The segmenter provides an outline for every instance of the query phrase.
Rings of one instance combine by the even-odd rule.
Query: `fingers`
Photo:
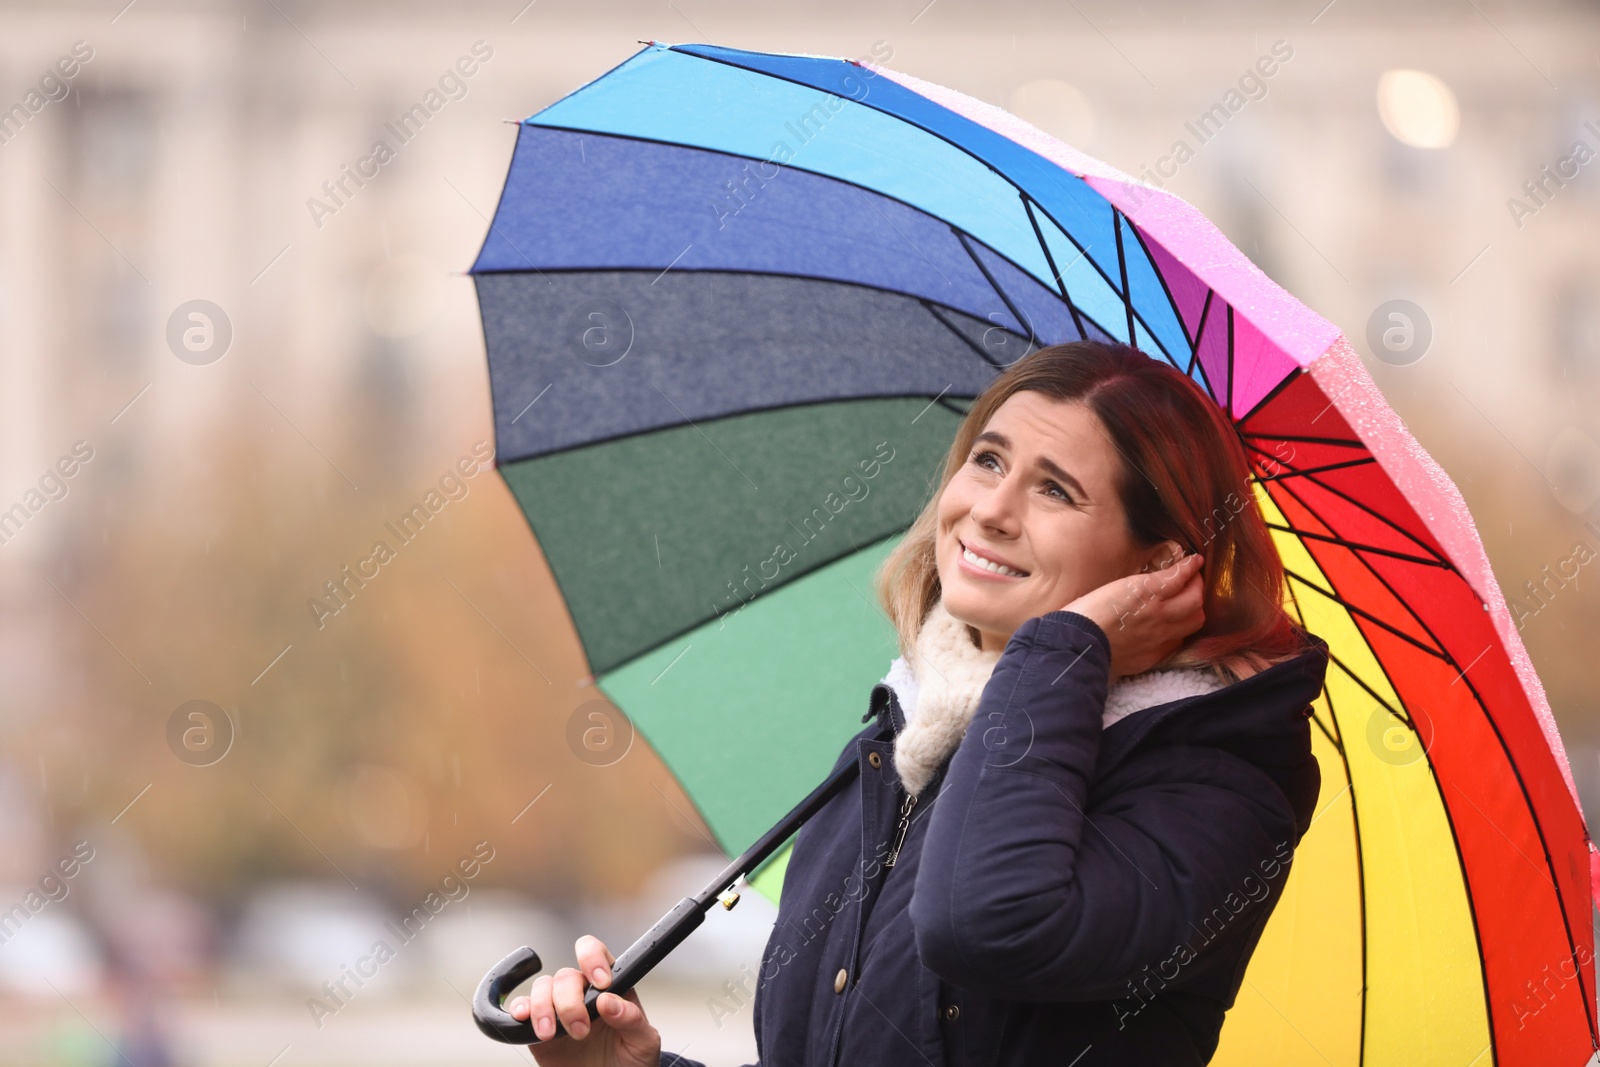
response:
[[[1180,585],[1174,583],[1175,587],[1163,604],[1163,613],[1165,620],[1178,628],[1179,632],[1186,635],[1203,625],[1204,619],[1203,609],[1205,586],[1198,564],[1188,564],[1187,559],[1179,567],[1188,566],[1187,576]],[[1199,556],[1191,556],[1190,559],[1198,560]]]
[[[611,980],[611,965],[616,960],[603,942],[591,935],[584,935],[578,939],[575,946],[577,963],[583,974],[597,987],[603,989],[609,985]]]
[[[574,944],[580,969],[569,967],[560,969],[552,975],[541,975],[534,980],[527,995],[513,999],[507,1006],[509,1013],[518,1020],[531,1019],[535,1033],[542,1042],[554,1038],[557,1020],[571,1038],[582,1040],[593,1028],[584,1000],[589,982],[603,989],[612,982],[615,958],[604,943],[592,935],[584,935]],[[627,1002],[615,994],[606,994],[596,1002],[601,1008],[609,1001],[624,1007],[602,1015],[606,1021],[626,1028],[647,1025],[636,994],[630,991]]]
[[[541,975],[534,980],[527,995],[513,999],[508,1006],[508,1010],[513,1017],[519,1020],[531,1019],[536,1036],[542,1041],[551,1039],[555,1032],[555,1013],[552,1000],[553,978],[549,975]]]
[[[1162,602],[1181,595],[1187,591],[1191,585],[1202,586],[1203,582],[1196,582],[1201,573],[1201,557],[1197,554],[1191,554],[1153,572],[1131,576],[1126,581],[1135,604],[1142,605],[1148,602]]]
[[[552,977],[551,998],[555,1014],[571,1037],[581,1039],[587,1036],[591,1024],[584,1000],[587,984],[583,974],[575,968],[567,967],[559,969]]]
[[[1198,553],[1190,553],[1173,559],[1171,563],[1161,569],[1158,573],[1169,576],[1181,582],[1186,582],[1200,573],[1203,557]]]
[[[1141,616],[1150,639],[1163,645],[1175,636],[1179,641],[1201,627],[1204,621],[1203,607],[1205,587],[1202,571],[1202,558],[1197,554],[1191,554],[1158,571],[1140,576],[1135,616]],[[1172,653],[1170,648],[1160,658]]]
[[[636,992],[630,990],[625,998],[609,992],[601,994],[597,1000],[597,1006],[605,1022],[614,1029],[622,1032],[645,1029],[650,1026]]]

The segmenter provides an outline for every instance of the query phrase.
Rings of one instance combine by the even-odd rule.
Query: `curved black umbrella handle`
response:
[[[625,995],[700,925],[721,892],[752,871],[852,780],[859,770],[857,762],[847,761],[811,792],[800,804],[720,873],[698,895],[684,898],[612,963],[612,982],[603,991],[589,984],[583,1000],[590,1020],[598,1017],[597,997],[603,992]],[[477,1027],[489,1038],[509,1044],[534,1044],[540,1042],[530,1021],[517,1020],[503,1008],[504,999],[514,988],[543,969],[539,955],[526,945],[508,955],[482,978],[472,1001],[472,1013]],[[886,718],[872,739],[885,740],[893,735]],[[553,1038],[567,1033],[558,1019]],[[736,894],[724,902],[731,908],[737,900]]]
[[[597,997],[605,991],[622,996],[703,922],[705,910],[711,901],[687,896],[642,937],[615,959],[611,966],[612,980],[604,990],[589,984],[583,1001],[590,1020],[598,1017]],[[518,985],[541,970],[542,964],[537,952],[525,946],[509,955],[484,976],[473,999],[474,1021],[486,1036],[509,1044],[531,1044],[540,1042],[530,1021],[518,1021],[503,1008],[504,998]],[[566,1031],[558,1019],[552,1038],[565,1035]]]
[[[530,1020],[518,1020],[503,1008],[503,1003],[507,995],[525,980],[537,974],[542,968],[540,957],[532,948],[525,946],[512,952],[486,974],[478,986],[472,1002],[474,1022],[487,1037],[509,1044],[532,1044],[540,1042]],[[590,985],[585,996],[585,1006],[591,1019],[598,1016],[597,999],[602,991]],[[558,1019],[553,1037],[563,1036],[566,1032]]]

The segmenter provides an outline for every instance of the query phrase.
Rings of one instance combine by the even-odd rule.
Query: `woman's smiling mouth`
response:
[[[980,573],[985,576],[996,576],[1008,578],[1022,578],[1027,576],[1028,572],[1012,567],[988,556],[976,552],[958,538],[958,545],[961,550],[961,559],[969,571]]]

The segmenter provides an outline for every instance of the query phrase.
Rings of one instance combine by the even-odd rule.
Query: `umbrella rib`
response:
[[[1246,431],[1240,430],[1240,436],[1247,438],[1254,438],[1264,440],[1284,441],[1296,443],[1324,444],[1331,446],[1362,448],[1366,447],[1365,443],[1358,440],[1306,435],[1274,434]]]
[[[1320,726],[1326,732],[1330,732],[1330,738],[1345,762],[1347,780],[1348,778],[1348,757],[1342,729],[1333,708],[1331,696],[1325,691],[1323,695],[1327,701],[1327,723],[1322,722],[1321,716],[1314,716],[1318,721]],[[1353,784],[1352,787],[1352,801],[1354,796]]]
[[[1285,574],[1338,604],[1346,610],[1361,617],[1390,632],[1425,652],[1453,666],[1455,662],[1444,652],[1432,647],[1363,609],[1346,601],[1335,592],[1324,589],[1290,569],[1286,567]]]
[[[1137,348],[1137,334],[1135,330],[1133,303],[1128,285],[1128,276],[1123,237],[1122,213],[1112,204],[1112,217],[1116,251],[1118,260],[1120,284],[1120,291],[1124,304],[1129,343]]]
[[[1471,679],[1466,674],[1464,670],[1458,674],[1458,680],[1464,681],[1475,703],[1493,731],[1502,753],[1517,782],[1532,824],[1545,855],[1556,897],[1557,909],[1561,914],[1570,949],[1576,954],[1576,940],[1572,932],[1571,924],[1565,905],[1564,895],[1555,874],[1555,869],[1545,830],[1538,816],[1522,772],[1511,755],[1509,747],[1498,723],[1488,711],[1487,705]],[[1443,644],[1429,626],[1393,588],[1384,577],[1371,567],[1370,563],[1358,556],[1357,558],[1373,577],[1385,587],[1407,611],[1419,627],[1435,642],[1443,649]],[[1286,568],[1286,572],[1299,581],[1333,599],[1350,611],[1361,614],[1426,651],[1432,650],[1410,638],[1365,612],[1322,590]],[[1343,671],[1388,708],[1387,702],[1383,701],[1363,683],[1341,662],[1340,666]],[[1453,668],[1458,665],[1454,657],[1446,651],[1440,657]],[[1296,496],[1296,499],[1315,516],[1316,512]],[[1463,881],[1467,881],[1463,859]],[[1586,1015],[1588,1015],[1587,994],[1585,991]],[[1391,713],[1401,717],[1394,709],[1390,708]],[[1474,913],[1474,922],[1476,931],[1476,917]],[[1454,835],[1454,826],[1452,821],[1452,832]],[[1408,715],[1404,720],[1410,722]],[[1459,857],[1459,840],[1457,846]],[[1481,953],[1481,937],[1479,943]],[[1485,987],[1487,997],[1487,983]]]
[[[526,123],[529,128],[574,134],[615,141],[627,141],[660,146],[677,150],[717,156],[754,163],[772,163],[771,159],[640,135],[603,131],[539,121]],[[857,190],[877,199],[891,202],[927,218],[944,224],[954,230],[958,229],[946,219],[904,199],[856,181],[826,172],[809,169],[790,163],[783,166],[825,181]],[[843,280],[765,270],[760,271],[720,268],[716,270],[702,270],[695,273],[735,273],[829,281],[841,284],[861,284]],[[974,236],[973,240],[982,245],[995,256],[1009,264],[1048,290],[1048,284],[1008,255],[996,249],[987,242]],[[622,268],[611,266],[558,268],[550,273],[580,273],[621,270],[636,272],[656,269],[654,267]],[[544,275],[544,272],[531,265],[525,268],[497,268],[470,272],[474,274],[521,273],[528,269]],[[1017,184],[1006,176],[997,172],[997,176],[1003,179],[1022,195],[1026,195]],[[901,292],[880,286],[862,284],[862,287],[885,292]],[[1041,205],[1039,209],[1055,225],[1055,221]],[[920,298],[920,294],[900,293],[913,298]],[[947,141],[965,153],[965,148]],[[1098,269],[1091,257],[1087,257],[1091,265]],[[920,129],[916,123],[906,123]],[[689,268],[677,268],[683,273]],[[1108,287],[1112,283],[1106,278]]]
[[[1226,384],[1227,396],[1224,408],[1231,416],[1234,408],[1233,399],[1236,392],[1235,369],[1235,317],[1233,304],[1229,303],[1225,305],[1227,317],[1227,379]]]
[[[1191,360],[1196,350],[1198,338],[1190,339],[1180,311],[1165,276],[1156,268],[1155,259],[1151,254],[1149,243],[1145,240],[1139,227],[1130,220],[1129,227],[1135,239],[1139,244],[1166,296],[1174,318],[1191,350]]]
[[[1333,734],[1319,716],[1314,713],[1311,717],[1312,721],[1316,723],[1317,728],[1335,749],[1343,758],[1343,747],[1341,743],[1335,739]]]
[[[1320,466],[1301,469],[1289,468],[1285,473],[1257,476],[1260,481],[1279,481],[1292,478],[1324,473],[1341,469],[1372,464],[1376,462],[1375,457],[1370,456]]]
[[[858,100],[850,98],[850,102],[886,115],[907,126],[921,131],[931,137],[943,142],[987,168],[997,177],[1013,187],[1020,196],[1028,196],[1027,191],[1010,175],[996,168],[993,162],[980,155],[971,148],[936,130],[930,128],[905,115],[878,106],[868,102],[865,98]],[[648,141],[669,145],[674,147],[694,149],[705,151],[717,152],[719,150],[701,148],[701,146],[687,145],[676,142],[666,141],[654,138],[639,137],[635,135],[603,133],[599,136],[609,136]],[[826,92],[807,82],[783,74],[767,71],[758,71],[762,76],[798,85],[821,92]],[[1039,211],[1070,241],[1076,246],[1076,241],[1065,227],[1060,224],[1043,204],[1037,204]],[[805,171],[861,188],[881,196],[887,195],[854,182],[839,178],[833,175],[815,171]],[[741,69],[749,70],[754,68],[746,68],[730,63],[722,59],[685,52],[680,54],[689,55],[710,62],[723,63]],[[1108,285],[1112,285],[1111,280],[1092,258],[1087,256],[1087,250],[1079,246],[1092,268],[1099,272]],[[538,125],[554,129],[572,129],[574,128],[558,126],[552,124],[540,123]],[[1096,195],[1100,196],[1115,213],[1116,208],[1097,191]],[[597,131],[575,130],[573,132],[588,133],[593,133]],[[734,156],[738,154],[723,152],[719,154]],[[740,158],[755,159],[755,157],[738,157]],[[1061,168],[1064,173],[1072,173]],[[1076,174],[1071,176],[1080,180]],[[889,199],[898,199],[893,197],[885,197]],[[924,214],[932,214],[924,211]],[[1024,273],[1032,273],[1024,270]]]
[[[1370,987],[1369,976],[1368,927],[1366,900],[1367,892],[1359,810],[1354,783],[1347,758],[1342,758],[1341,763],[1349,790],[1358,884],[1357,898],[1359,909],[1362,981],[1360,1058],[1357,1063],[1364,1063],[1366,1046],[1365,1038],[1367,1022],[1367,991]],[[1325,690],[1324,695],[1334,726],[1338,729],[1338,720],[1331,693]],[[1342,730],[1338,730],[1340,736],[1342,743]],[[1341,742],[1340,753],[1344,751]]]
[[[1279,483],[1283,485],[1283,491],[1300,506],[1304,508],[1315,519],[1325,527],[1331,530],[1335,527],[1321,513],[1318,508],[1313,506],[1299,493],[1290,485],[1286,483]],[[1417,539],[1408,535],[1392,523],[1386,523],[1392,528],[1406,536],[1410,540],[1418,545],[1431,556],[1439,561],[1439,565],[1455,573],[1459,574],[1459,570],[1448,560],[1441,557],[1426,545],[1422,545]],[[1373,574],[1399,599],[1399,595],[1385,579],[1374,571]],[[1371,515],[1382,520],[1382,516],[1378,515],[1370,509],[1362,507],[1362,510]],[[1313,478],[1311,480],[1313,484],[1332,490],[1323,483]],[[1348,500],[1350,499],[1343,494],[1339,494],[1341,498]],[[1361,508],[1358,502],[1350,501],[1349,502]],[[1422,620],[1417,618],[1419,625],[1422,625]]]
[[[976,354],[991,366],[998,370],[1004,367],[996,361],[980,346],[976,344],[941,315],[930,302],[924,299],[918,301],[936,320],[953,334]]]
[[[1406,612],[1416,624],[1440,649],[1445,657],[1445,661],[1453,667],[1457,666],[1456,657],[1450,655],[1450,649],[1445,649],[1445,641],[1439,640],[1437,633],[1434,633],[1434,627],[1431,627],[1416,611],[1408,600],[1400,594],[1396,588],[1391,584],[1387,578],[1378,573],[1378,569],[1374,568],[1370,561],[1357,555],[1355,558],[1359,564],[1366,567],[1366,573],[1370,574],[1376,582],[1389,591],[1390,597],[1394,597],[1398,604],[1404,608]],[[1333,528],[1315,509],[1290,491],[1290,496],[1302,507],[1312,514],[1312,518],[1316,520],[1329,528]],[[1437,564],[1456,576],[1461,576],[1461,572],[1447,561],[1441,561]],[[1472,680],[1466,677],[1466,670],[1461,670],[1460,674],[1455,676],[1460,680],[1467,680],[1467,686],[1472,685]],[[1477,699],[1477,693],[1474,693],[1474,699]],[[1466,577],[1462,577],[1462,581],[1466,581]],[[1482,653],[1479,654],[1480,659],[1482,659]],[[1467,664],[1468,667],[1473,664]]]
[[[1242,425],[1285,390],[1305,372],[1303,368],[1295,368],[1274,386],[1243,415],[1236,418],[1236,423]]]
[[[1545,856],[1555,894],[1557,909],[1562,918],[1569,946],[1576,960],[1577,939],[1574,935],[1565,903],[1565,897],[1555,872],[1555,866],[1545,829],[1539,817],[1521,769],[1512,757],[1509,746],[1498,723],[1493,715],[1489,713],[1487,704],[1470,677],[1463,670],[1457,676],[1458,680],[1463,681],[1487,723],[1493,731],[1503,756],[1517,783],[1533,829],[1538,837]],[[1432,629],[1393,588],[1387,580],[1372,567],[1369,562],[1356,556],[1369,573],[1391,593],[1428,637],[1440,646],[1441,651],[1444,646]],[[1594,1017],[1588,1004],[1588,992],[1584,990],[1582,999],[1585,1003],[1586,1018],[1592,1026]],[[1387,629],[1393,629],[1352,605],[1344,604],[1347,610],[1361,613]],[[1440,657],[1453,668],[1460,666],[1455,658],[1446,651]],[[1291,494],[1315,516],[1315,511],[1290,490]],[[1398,631],[1393,631],[1398,635],[1416,644],[1415,640],[1407,637]],[[1463,859],[1462,873],[1464,883],[1467,881]],[[1348,674],[1352,673],[1341,663],[1341,668]],[[1425,651],[1432,651],[1424,645],[1417,645]],[[1306,580],[1294,574],[1296,579],[1304,583]],[[1485,995],[1487,999],[1487,980],[1485,976]],[[1474,912],[1474,924],[1476,932],[1476,916]],[[1479,943],[1481,953],[1482,944],[1480,936]],[[1454,825],[1452,821],[1452,832],[1454,835]],[[1336,602],[1344,603],[1335,597]],[[1457,846],[1459,858],[1459,840]],[[1312,584],[1310,588],[1318,588]],[[1468,890],[1470,896],[1470,884]]]
[[[1033,209],[1031,197],[1019,189],[1023,204],[1038,243],[1054,278],[1063,301],[1067,306],[1080,339],[1088,338],[1078,310],[1071,299],[1062,276],[1040,227]]]
[[[1425,543],[1392,520],[1344,492],[1313,476],[1308,478],[1309,482],[1329,492],[1388,526],[1424,551],[1441,559],[1442,562],[1451,563],[1437,553],[1432,546]],[[1286,492],[1315,516],[1326,524],[1326,520],[1302,497],[1293,488],[1289,483],[1280,482]]]
[[[1312,476],[1311,483],[1336,494],[1342,499],[1377,519],[1421,549],[1441,565],[1453,571],[1458,571],[1454,564],[1388,519]],[[1334,530],[1334,525],[1291,484],[1279,481],[1283,491],[1327,529]],[[1253,450],[1267,454],[1257,446],[1250,445]]]
[[[1100,275],[1107,285],[1115,293],[1118,287],[1094,259],[1093,257],[1088,255],[1088,248],[1080,244],[1067,228],[1063,226],[1050,212],[1044,205],[1034,201],[1035,205],[1040,213],[1051,222],[1062,235],[1075,247],[1079,249],[1081,256],[1089,265],[1094,270]],[[1154,331],[1149,329],[1149,325],[1138,312],[1134,312],[1135,317],[1140,323],[1144,325],[1147,331],[1154,337]],[[1019,190],[1019,193],[1026,194],[1016,183],[1004,175],[999,175]],[[1095,325],[1109,336],[1111,336],[1110,331],[1106,329],[1096,321]],[[1129,344],[1134,345],[1134,337],[1130,328],[1130,333]],[[1114,213],[1117,209],[1106,200],[1107,205],[1111,207]],[[1126,308],[1130,306],[1125,296],[1123,302]],[[1095,321],[1092,317],[1088,317],[1090,321]],[[1164,346],[1161,351],[1165,352]],[[1160,344],[1159,339],[1156,343]]]
[[[1296,619],[1301,629],[1304,630],[1306,626],[1304,610],[1302,608],[1291,584],[1284,582],[1283,586],[1294,608]]]
[[[1214,400],[1218,399],[1215,385],[1208,369],[1200,358],[1200,347],[1210,320],[1210,313],[1214,305],[1215,291],[1208,289],[1200,320],[1197,326],[1197,342],[1192,362],[1188,373],[1192,375],[1194,367],[1198,366],[1206,388]],[[1227,410],[1226,398],[1220,398],[1219,407]]]
[[[716,445],[696,423],[663,391],[652,383],[652,387],[660,394],[697,433],[721,455],[724,460],[744,478],[754,488],[759,491],[759,487],[734,463],[720,447]]]
[[[1290,526],[1267,522],[1267,528],[1283,531],[1299,537],[1311,539],[1349,548],[1353,550],[1373,553],[1417,564],[1453,570],[1448,564],[1432,559],[1421,557],[1328,535],[1320,534]]]
[[[1344,674],[1390,714],[1411,729],[1416,730],[1408,713],[1402,708],[1397,708],[1377,692],[1330,649],[1329,658]],[[1368,643],[1368,652],[1372,651]],[[1376,660],[1376,652],[1373,655]]]
[[[826,396],[746,406],[702,418],[702,425],[742,416],[818,406],[860,403],[875,403],[887,400],[914,399],[926,402],[931,394],[925,391],[877,394],[862,396]],[[543,452],[513,455],[496,454],[497,469],[568,454],[600,445],[606,445],[679,429],[686,431],[690,429],[687,423],[669,422],[563,445]],[[957,399],[976,399],[976,394],[970,395],[959,393]]]
[[[1455,817],[1444,795],[1443,783],[1429,759],[1430,777],[1437,790],[1446,824],[1450,830],[1462,886],[1468,900],[1468,909],[1478,953],[1479,971],[1486,1010],[1490,1004],[1487,964],[1484,958],[1483,942],[1471,879],[1468,874]],[[1400,713],[1381,697],[1341,660],[1331,657],[1343,673],[1395,717],[1417,732],[1409,716]],[[1363,877],[1362,912],[1365,931],[1364,862],[1357,831],[1357,866]],[[1486,1011],[1492,1035],[1493,1017],[1492,1011]],[[1363,1033],[1365,1025],[1365,997],[1363,997]],[[1363,959],[1366,960],[1366,943],[1363,935]],[[1354,800],[1352,787],[1352,809],[1354,814]],[[1328,698],[1331,710],[1331,694]]]
[[[1033,346],[1038,344],[1037,336],[1032,324],[1021,312],[971,247],[966,233],[952,224],[950,227],[967,254],[1016,321],[1027,330],[1027,338]]]

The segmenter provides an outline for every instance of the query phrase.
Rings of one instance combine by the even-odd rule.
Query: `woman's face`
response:
[[[946,611],[980,631],[984,650],[1001,651],[1012,633],[1027,619],[1060,609],[1099,586],[1138,571],[1156,559],[1163,545],[1140,550],[1131,537],[1116,486],[1121,461],[1096,416],[1082,403],[1056,401],[1032,390],[1008,396],[976,439],[967,460],[943,490],[937,506],[936,559]],[[999,572],[971,560],[970,552],[1007,569]]]

